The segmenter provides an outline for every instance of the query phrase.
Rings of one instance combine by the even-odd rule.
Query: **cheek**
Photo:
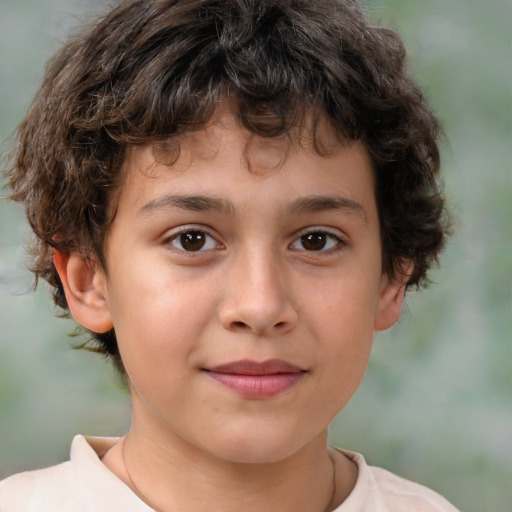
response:
[[[215,287],[204,279],[169,271],[167,266],[150,265],[146,264],[146,270],[135,273],[124,272],[120,266],[112,277],[109,295],[109,304],[117,336],[120,353],[127,369],[138,367],[158,368],[163,365],[172,366],[176,372],[187,357],[197,349],[207,324],[214,318],[216,299],[213,295]]]
[[[372,345],[375,304],[378,288],[375,280],[365,283],[359,278],[333,280],[318,288],[315,293],[309,292],[307,307],[311,338],[315,340],[315,349],[319,364],[322,369],[322,386],[326,397],[331,403],[330,408],[337,408],[334,415],[346,404],[356,390],[364,375],[370,355]]]
[[[369,339],[371,341],[379,291],[379,280],[377,276],[368,276],[369,272],[365,273],[343,273],[320,280],[311,280],[302,292],[303,301],[301,309],[303,313],[309,317],[308,323],[317,331],[312,334],[318,339],[334,340],[338,339],[339,343],[335,344],[341,352],[352,346],[359,346]]]

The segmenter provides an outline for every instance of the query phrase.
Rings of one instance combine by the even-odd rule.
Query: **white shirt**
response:
[[[82,436],[76,436],[73,441],[69,461],[44,469],[16,474],[0,482],[0,512],[154,512],[151,508],[138,498],[122,481],[103,465],[100,458],[117,440],[110,438],[86,438]],[[385,470],[367,465],[362,455],[343,450],[343,453],[355,462],[358,468],[358,479],[350,496],[334,512],[459,512],[442,497],[430,489],[401,478]]]

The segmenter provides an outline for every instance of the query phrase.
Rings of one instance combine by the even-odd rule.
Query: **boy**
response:
[[[419,89],[405,71],[405,50],[394,32],[370,26],[353,0],[141,0],[124,2],[62,48],[50,64],[31,110],[19,127],[16,154],[7,173],[14,200],[23,201],[35,238],[33,271],[52,285],[55,302],[92,333],[96,349],[109,355],[127,377],[132,407],[132,427],[121,439],[74,438],[70,461],[55,467],[13,476],[0,484],[1,512],[35,511],[340,511],[454,511],[453,507],[434,492],[367,464],[360,455],[327,446],[327,426],[354,394],[367,366],[374,330],[386,330],[398,320],[406,287],[421,284],[444,244],[443,201],[435,182],[439,170],[438,125]]]

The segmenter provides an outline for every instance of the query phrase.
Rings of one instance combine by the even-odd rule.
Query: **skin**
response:
[[[155,163],[155,148],[149,145],[131,149],[124,164],[124,180],[117,198],[117,212],[106,241],[106,269],[90,266],[77,255],[56,253],[55,260],[73,316],[91,331],[103,332],[114,326],[129,382],[133,414],[132,428],[124,440],[109,451],[102,461],[132,488],[121,454],[139,491],[161,510],[210,510],[212,501],[218,510],[265,510],[322,512],[340,504],[352,490],[358,474],[352,462],[340,453],[330,453],[336,464],[336,491],[332,500],[332,470],[327,443],[327,427],[356,391],[367,366],[374,330],[388,329],[399,317],[405,287],[403,280],[382,273],[380,234],[372,167],[364,147],[357,143],[340,147],[324,158],[294,143],[262,140],[239,128],[229,111],[219,114],[207,128],[180,138],[180,157],[172,166]],[[273,397],[258,399],[244,397],[212,378],[207,369],[238,360],[264,361],[281,359],[303,370],[296,384]],[[205,242],[201,248],[183,244],[182,229]]]

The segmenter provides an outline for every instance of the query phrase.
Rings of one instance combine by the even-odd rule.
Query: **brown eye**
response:
[[[309,233],[301,237],[301,243],[303,248],[309,251],[319,251],[325,248],[327,241],[327,234],[320,232],[316,232],[314,233]]]
[[[186,252],[198,252],[203,250],[214,249],[217,245],[216,241],[209,235],[203,231],[195,230],[181,232],[168,241],[176,249]]]
[[[204,233],[197,231],[192,232],[184,233],[180,235],[180,242],[183,248],[188,251],[197,251],[203,248],[206,241],[206,237]]]
[[[310,231],[300,236],[289,246],[294,250],[313,252],[326,252],[330,250],[335,249],[344,244],[337,236],[326,231]]]

